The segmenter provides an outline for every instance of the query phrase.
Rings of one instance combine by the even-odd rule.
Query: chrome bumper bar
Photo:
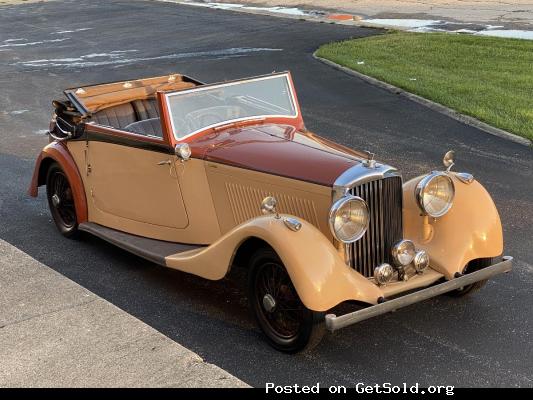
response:
[[[332,313],[325,316],[325,321],[327,329],[331,331],[335,331],[342,328],[373,317],[431,298],[491,277],[499,274],[509,272],[512,268],[512,257],[508,256],[504,256],[502,261],[498,263],[482,269],[427,288],[376,305],[370,306],[361,310],[346,314],[338,317]]]

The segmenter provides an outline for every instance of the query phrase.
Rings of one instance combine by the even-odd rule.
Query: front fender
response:
[[[226,234],[210,246],[166,257],[166,266],[212,279],[220,279],[225,276],[234,255],[241,243],[250,237],[258,238],[268,243],[277,253],[283,262],[299,296],[306,307],[315,311],[326,311],[344,301],[355,300],[375,305],[383,294],[378,287],[346,265],[333,245],[322,233],[311,224],[301,219],[302,227],[297,233],[287,228],[283,221],[283,215],[278,219],[270,215],[255,218],[238,226]]]
[[[455,187],[455,197],[451,210],[445,215],[435,220],[431,218],[422,217],[415,198],[415,185],[424,177],[417,177],[405,183],[403,187],[404,215],[404,237],[413,240],[417,248],[425,249],[430,257],[430,263],[432,268],[445,275],[446,279],[452,279],[457,272],[461,273],[468,262],[478,258],[495,257],[501,255],[503,251],[503,236],[500,218],[495,205],[490,195],[480,183],[474,180],[471,184],[464,184],[452,172],[450,176],[453,180]]]
[[[88,218],[87,202],[83,183],[76,164],[66,146],[59,142],[52,142],[43,148],[36,161],[32,178],[28,190],[28,194],[33,197],[37,197],[38,193],[38,187],[45,184],[47,170],[51,162],[58,163],[66,175],[71,187],[73,194],[74,202],[78,223],[86,222]]]

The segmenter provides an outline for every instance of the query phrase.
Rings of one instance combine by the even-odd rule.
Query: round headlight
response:
[[[366,203],[362,198],[355,196],[347,196],[340,199],[334,203],[330,211],[329,218],[329,226],[335,238],[344,243],[353,243],[362,237],[368,228],[369,220],[369,211]]]
[[[415,193],[417,200],[419,206],[423,212],[431,217],[437,218],[442,216],[448,212],[452,206],[455,193],[455,188],[452,179],[444,173],[440,172],[433,172],[422,179],[416,186]]]
[[[392,251],[392,255],[396,265],[401,266],[405,266],[410,264],[413,260],[415,256],[416,251],[414,243],[410,240],[401,240],[393,246]]]

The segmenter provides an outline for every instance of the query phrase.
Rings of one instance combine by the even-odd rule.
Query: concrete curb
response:
[[[474,118],[460,113],[454,110],[440,104],[406,91],[402,89],[358,72],[318,56],[315,51],[312,56],[317,60],[338,70],[361,79],[368,83],[386,90],[390,92],[407,98],[422,105],[456,120],[466,125],[472,126],[492,135],[512,141],[528,147],[533,147],[533,141],[516,135],[506,131],[487,124]]]

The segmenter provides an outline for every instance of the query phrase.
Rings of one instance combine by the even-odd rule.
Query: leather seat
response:
[[[121,129],[125,129],[138,121],[141,122],[145,120],[155,119],[159,119],[159,111],[157,101],[154,99],[147,99],[143,100],[134,100],[134,101],[100,110],[92,115],[91,120],[99,124]],[[161,130],[159,121],[152,127],[156,130],[152,130],[150,126],[153,122],[146,124],[145,129],[149,132],[160,132],[157,136],[161,136]],[[149,134],[153,133],[145,133]]]
[[[138,134],[154,136],[162,138],[163,137],[161,123],[159,118],[152,118],[132,123],[126,126],[124,129],[130,132],[136,133]]]
[[[155,99],[147,99],[143,100],[135,100],[131,103],[137,115],[137,119],[140,121],[159,117],[159,110],[157,102]]]
[[[128,125],[132,123],[137,121],[136,115],[133,107],[129,102],[124,104],[104,109],[93,114],[91,118],[94,121],[99,124],[122,129]]]

